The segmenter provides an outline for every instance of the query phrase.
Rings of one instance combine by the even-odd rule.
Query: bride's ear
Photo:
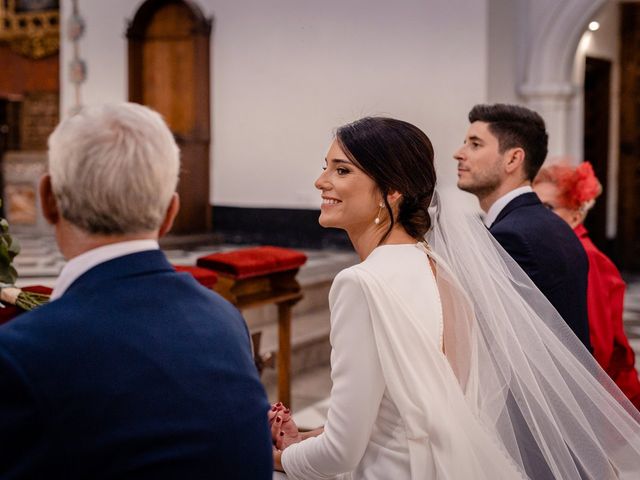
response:
[[[402,194],[400,192],[396,191],[390,191],[387,195],[387,202],[392,206],[396,205],[398,201],[402,198]]]

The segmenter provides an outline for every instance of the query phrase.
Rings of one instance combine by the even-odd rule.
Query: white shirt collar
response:
[[[483,218],[483,222],[487,228],[491,227],[501,212],[507,204],[517,197],[523,194],[533,192],[532,186],[524,186],[515,189],[505,194],[493,203],[486,214]]]
[[[159,249],[158,241],[150,239],[137,240],[114,243],[96,248],[83,253],[73,258],[65,265],[56,281],[50,300],[60,298],[76,279],[94,267],[100,264],[118,257],[149,250]]]

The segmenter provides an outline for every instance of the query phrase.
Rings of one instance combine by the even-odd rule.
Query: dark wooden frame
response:
[[[611,256],[615,256],[606,235],[608,188],[609,151],[610,139],[609,132],[611,100],[611,79],[612,61],[605,59],[587,56],[585,60],[584,99],[584,137],[583,141],[584,153],[584,159],[592,164],[595,172],[603,187],[603,193],[597,200],[586,219],[585,225],[589,231],[591,240],[602,250]]]
[[[635,271],[640,271],[640,137],[639,133],[640,125],[640,69],[640,3],[620,3],[621,14],[620,35],[620,92],[619,173],[618,177],[619,187],[618,217],[617,228],[616,248],[622,268]]]

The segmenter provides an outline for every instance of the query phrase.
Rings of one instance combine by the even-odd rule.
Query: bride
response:
[[[285,471],[289,479],[325,479],[337,477],[359,479],[615,479],[640,478],[640,415],[604,373],[529,278],[492,238],[475,214],[460,209],[461,200],[448,200],[434,190],[436,181],[432,145],[424,133],[411,124],[388,118],[365,118],[339,128],[327,155],[325,168],[315,185],[322,193],[321,226],[344,228],[363,262],[339,273],[330,291],[332,390],[326,425],[315,432],[299,433],[285,407],[276,404],[270,413],[276,469]]]

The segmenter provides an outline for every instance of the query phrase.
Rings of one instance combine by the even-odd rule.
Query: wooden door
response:
[[[617,247],[623,269],[640,271],[640,3],[621,3],[621,9],[620,94],[620,148],[619,193]]]
[[[5,206],[6,198],[4,188],[4,154],[9,151],[20,150],[20,123],[22,103],[21,97],[15,96],[12,98],[0,97],[0,196],[2,200],[0,207],[0,217],[5,217]]]
[[[603,192],[588,215],[585,224],[590,233],[590,237],[599,248],[607,253],[612,254],[606,235],[607,194],[608,172],[610,108],[610,92],[611,62],[607,60],[587,57],[585,68],[584,99],[584,159],[592,164],[595,172],[603,187]]]
[[[127,32],[129,43],[129,97],[131,101],[147,105],[162,114],[173,132],[180,147],[182,167],[178,189],[181,199],[181,209],[171,232],[184,234],[203,232],[210,229],[211,214],[209,202],[210,193],[209,189],[210,97],[209,47],[211,23],[193,2],[176,0],[148,0],[139,9]]]

